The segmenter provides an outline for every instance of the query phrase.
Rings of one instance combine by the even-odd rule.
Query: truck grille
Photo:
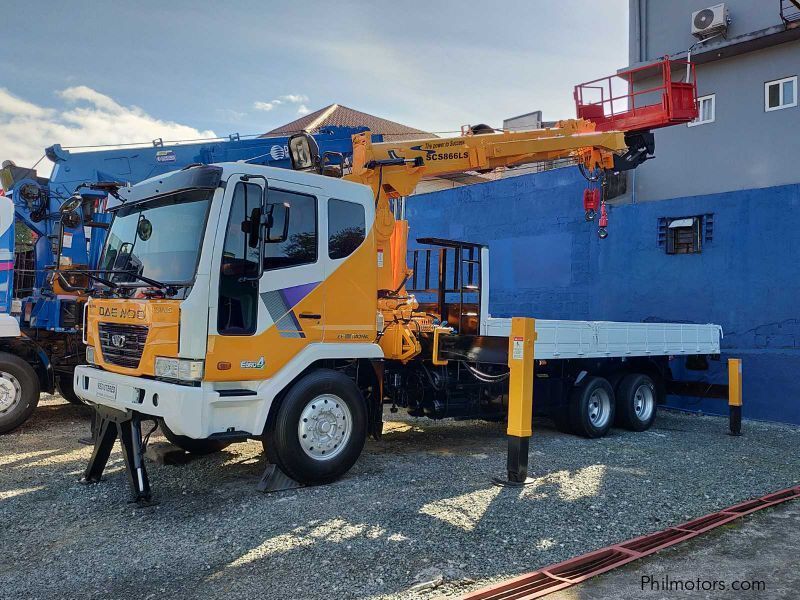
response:
[[[143,326],[102,323],[99,327],[99,337],[103,360],[108,363],[128,368],[137,368],[140,362],[148,333],[148,328]]]

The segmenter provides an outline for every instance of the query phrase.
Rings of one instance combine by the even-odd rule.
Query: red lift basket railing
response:
[[[696,76],[693,64],[685,60],[676,60],[665,57],[655,63],[619,72],[614,75],[577,85],[574,92],[578,118],[586,119],[596,123],[598,131],[644,131],[689,122],[698,117]]]

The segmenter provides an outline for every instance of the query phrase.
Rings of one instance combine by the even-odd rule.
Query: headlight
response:
[[[95,348],[92,346],[86,346],[86,361],[88,364],[95,365],[97,364],[95,357]]]
[[[203,374],[203,361],[161,357],[156,357],[155,362],[155,377],[187,381],[201,381]]]

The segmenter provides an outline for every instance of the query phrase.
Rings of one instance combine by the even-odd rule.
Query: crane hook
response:
[[[607,225],[608,227],[608,213],[606,207],[606,202],[602,201],[600,205],[600,216],[598,222],[599,229],[598,230],[598,235],[600,239],[606,239],[608,236]]]

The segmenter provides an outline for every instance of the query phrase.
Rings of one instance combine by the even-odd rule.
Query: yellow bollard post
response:
[[[728,389],[729,395],[728,399],[729,409],[729,422],[730,434],[736,436],[741,435],[742,410],[742,359],[730,358],[728,361]]]
[[[532,415],[534,376],[534,345],[536,338],[534,318],[514,317],[512,321],[511,334],[509,339],[508,364],[510,370],[508,400],[508,414],[507,433],[508,437],[507,478],[506,485],[524,485],[527,479],[529,442],[532,432]]]

